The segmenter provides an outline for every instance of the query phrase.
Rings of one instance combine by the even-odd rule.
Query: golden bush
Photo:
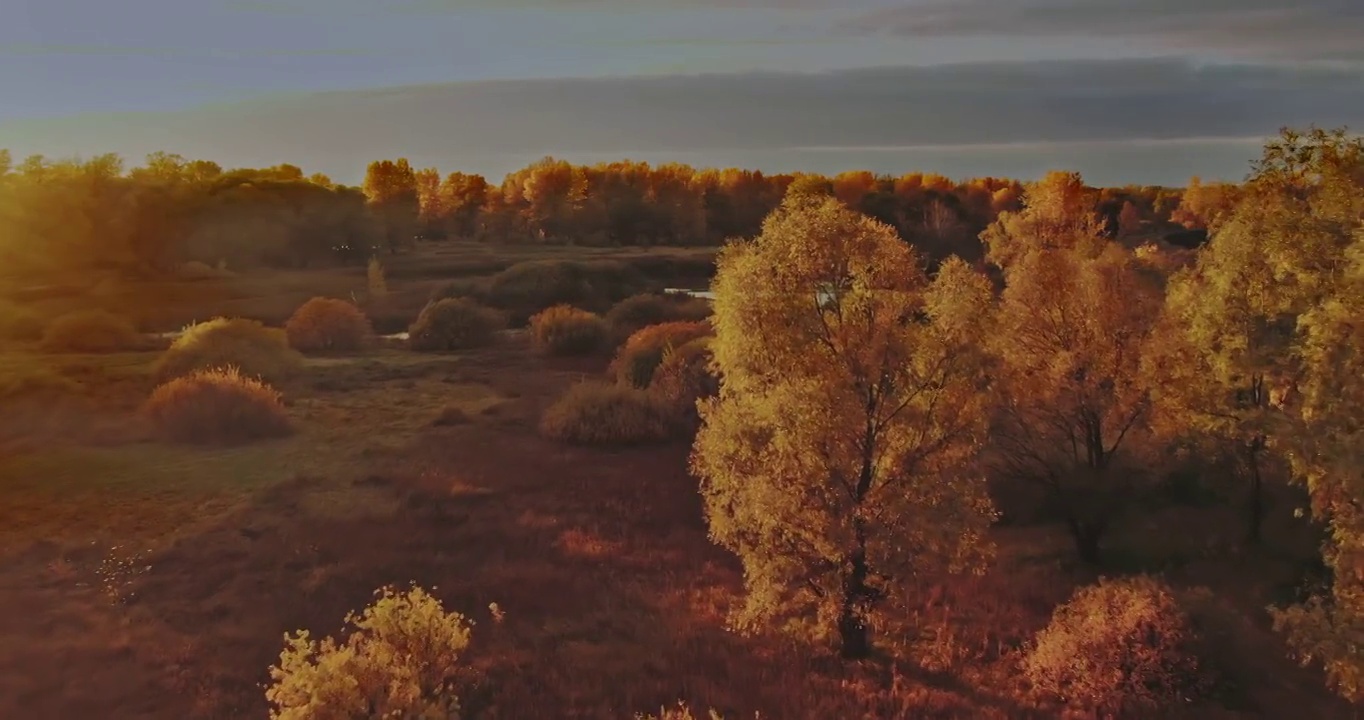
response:
[[[709,710],[707,715],[697,717],[686,703],[680,702],[672,708],[662,707],[657,715],[649,715],[635,714],[635,720],[723,720],[722,716],[713,710]]]
[[[333,298],[314,297],[298,308],[285,324],[285,331],[290,345],[297,350],[308,353],[346,352],[362,349],[368,342],[372,334],[370,322],[363,312],[352,303]]]
[[[625,385],[593,381],[576,384],[544,412],[540,425],[541,434],[549,438],[583,445],[626,445],[662,441],[670,436],[673,429],[671,412],[667,403],[650,392]]]
[[[713,331],[707,322],[669,322],[648,326],[634,333],[619,349],[611,364],[610,371],[618,380],[640,388],[647,388],[650,384],[654,373],[663,359],[665,353],[698,338],[712,335]]]
[[[567,305],[558,305],[543,311],[530,318],[530,332],[533,344],[539,351],[553,355],[576,355],[592,353],[602,348],[607,343],[608,327],[604,320],[596,314]]]
[[[477,348],[492,344],[499,330],[505,328],[505,318],[498,312],[465,298],[438,300],[426,306],[409,329],[408,346],[413,350],[427,352],[437,352]]]
[[[64,315],[55,319],[43,332],[40,343],[40,350],[51,353],[113,353],[139,350],[146,344],[130,320],[104,310],[87,310]]]
[[[1147,575],[1115,580],[1102,579],[1095,585],[1078,589],[1069,601],[1057,608],[1049,625],[1040,632],[1023,661],[1023,673],[1038,691],[1058,697],[1073,708],[1109,715],[1156,712],[1198,693],[1205,685],[1195,651],[1197,641],[1188,618],[1167,585]]]
[[[618,337],[623,340],[644,327],[669,322],[700,322],[711,316],[711,307],[708,301],[683,294],[641,293],[627,298],[612,307],[606,316],[606,320]]]
[[[159,358],[154,368],[155,378],[162,383],[199,370],[218,369],[230,366],[237,368],[242,375],[260,378],[266,382],[276,384],[294,376],[302,367],[302,356],[290,346],[285,330],[268,327],[257,321],[240,318],[217,318],[188,327]]]
[[[286,637],[279,663],[269,669],[272,684],[265,690],[272,720],[403,718],[437,718],[457,720],[462,713],[458,696],[467,670],[462,658],[469,645],[472,622],[458,613],[445,611],[440,601],[418,587],[401,594],[386,586],[376,593],[377,599],[360,614],[347,614],[349,632],[344,642],[328,637],[319,642],[313,641],[306,630]]]
[[[144,412],[160,435],[171,441],[201,444],[231,444],[284,436],[292,433],[292,426],[279,394],[275,389],[259,380],[241,375],[236,369],[230,368],[203,370],[173,379],[157,387],[143,406]]]
[[[711,337],[701,337],[666,352],[651,380],[650,390],[670,405],[679,418],[691,425],[699,421],[697,402],[702,399],[716,396],[719,391],[719,379],[712,368]]]

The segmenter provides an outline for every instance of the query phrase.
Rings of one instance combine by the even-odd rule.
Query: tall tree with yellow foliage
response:
[[[722,252],[715,284],[713,360],[723,379],[719,396],[700,407],[704,423],[693,448],[692,469],[700,479],[712,540],[737,554],[745,568],[746,602],[733,620],[740,630],[772,625],[820,639],[836,639],[843,656],[858,659],[872,652],[871,631],[887,619],[886,609],[904,598],[916,573],[977,567],[988,554],[986,531],[994,514],[975,459],[987,428],[983,340],[988,331],[992,297],[988,280],[959,261],[948,261],[930,281],[917,254],[889,227],[844,207],[836,198],[818,193],[795,193],[768,218],[752,243],[733,243]]]

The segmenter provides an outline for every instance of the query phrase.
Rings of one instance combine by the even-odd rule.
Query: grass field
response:
[[[152,353],[44,357],[23,346],[0,351],[0,373],[37,363],[84,384],[80,401],[11,406],[0,433],[0,718],[264,718],[263,682],[288,630],[336,633],[346,612],[365,605],[378,585],[416,582],[476,621],[472,658],[485,680],[467,703],[474,716],[497,718],[625,718],[681,699],[735,718],[966,718],[1057,717],[1057,710],[1029,697],[1017,676],[1016,653],[1076,585],[1093,581],[1096,571],[1077,566],[1062,528],[1044,522],[997,527],[999,558],[983,577],[921,578],[921,602],[907,610],[922,633],[899,641],[913,661],[844,666],[823,653],[771,638],[738,636],[724,630],[724,616],[742,587],[738,564],[709,543],[694,480],[686,474],[687,441],[622,451],[570,447],[539,437],[539,413],[572,382],[604,373],[609,356],[549,360],[533,353],[523,332],[512,332],[489,350],[427,356],[384,347],[353,358],[310,359],[303,377],[280,388],[300,431],[288,438],[229,449],[187,449],[156,442],[135,411],[152,387]],[[1273,507],[1265,551],[1239,551],[1237,509],[1180,507],[1127,523],[1112,539],[1113,571],[1162,570],[1176,586],[1208,586],[1219,610],[1208,632],[1222,679],[1215,699],[1188,709],[1187,717],[1351,718],[1349,710],[1327,696],[1319,674],[1296,667],[1269,628],[1264,606],[1283,599],[1311,545],[1287,496]],[[276,322],[309,296],[364,289],[362,269],[247,276],[219,283],[210,302],[173,308],[186,318],[245,313]],[[388,273],[394,295],[422,298],[445,279],[493,273],[517,257],[461,251],[393,262]],[[658,253],[624,250],[610,257],[658,257]],[[506,613],[501,623],[490,617],[490,602]]]

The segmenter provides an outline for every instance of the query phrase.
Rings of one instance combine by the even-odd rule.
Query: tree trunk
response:
[[[863,615],[866,601],[870,596],[870,590],[867,585],[868,571],[864,548],[859,548],[852,557],[852,567],[843,584],[843,602],[838,625],[841,646],[840,653],[844,659],[864,659],[869,657],[871,648],[869,633]]]
[[[1083,562],[1093,565],[1099,564],[1102,558],[1099,542],[1104,532],[1103,523],[1088,523],[1074,519],[1068,520],[1068,526],[1078,554]]]
[[[1247,522],[1248,521],[1246,541],[1249,545],[1258,545],[1261,540],[1261,528],[1264,516],[1263,483],[1259,459],[1261,442],[1258,438],[1249,449],[1247,458],[1250,474],[1250,484]]]

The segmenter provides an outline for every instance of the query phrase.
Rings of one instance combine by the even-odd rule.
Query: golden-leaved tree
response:
[[[985,535],[994,514],[975,460],[986,430],[982,340],[988,331],[992,296],[988,280],[959,261],[946,262],[930,281],[918,256],[887,226],[844,207],[835,197],[797,192],[767,219],[754,241],[733,244],[722,251],[715,283],[713,359],[723,379],[718,397],[700,406],[703,424],[695,443],[691,467],[700,479],[712,540],[737,554],[745,568],[747,600],[733,620],[741,631],[772,625],[817,639],[836,639],[845,658],[866,657],[871,651],[871,632],[888,618],[884,609],[905,598],[917,573],[979,567],[989,550]]]
[[[999,378],[991,457],[1003,478],[1039,484],[1067,525],[1080,556],[1089,562],[1099,559],[1101,539],[1143,477],[1139,448],[1149,409],[1148,391],[1142,376],[1141,352],[1160,312],[1161,283],[1132,253],[1100,236],[1101,226],[1077,177],[1055,174],[1029,189],[1022,211],[1004,214],[985,235],[989,257],[1002,267],[1005,281],[997,331],[992,336]]]

